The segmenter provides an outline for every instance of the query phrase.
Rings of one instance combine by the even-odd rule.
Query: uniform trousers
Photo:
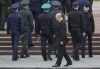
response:
[[[18,47],[20,36],[20,34],[18,33],[11,33],[12,46],[12,50],[13,50],[12,54],[12,58],[16,59],[18,56]]]
[[[83,52],[82,54],[84,57],[85,53],[85,46],[84,45],[82,32],[81,28],[73,27],[75,28],[71,28],[71,34],[73,46],[73,54],[75,58],[75,59],[79,59],[79,54],[78,52],[82,47],[83,49],[82,48]]]
[[[24,35],[22,39],[22,45],[21,54],[19,55],[27,55],[28,53],[27,47],[28,45],[28,41],[30,34],[30,28],[26,26],[25,28],[24,26],[24,34],[22,35]]]
[[[52,34],[51,33],[47,33],[45,34],[41,34],[41,50],[43,59],[47,59],[47,56],[50,57],[52,50],[53,38]],[[49,48],[48,46],[48,53],[46,55],[46,43],[48,39]]]

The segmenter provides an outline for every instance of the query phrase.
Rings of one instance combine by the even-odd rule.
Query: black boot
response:
[[[26,56],[24,55],[20,55],[20,58],[26,58]]]
[[[29,53],[28,53],[24,55],[27,57],[30,57]]]

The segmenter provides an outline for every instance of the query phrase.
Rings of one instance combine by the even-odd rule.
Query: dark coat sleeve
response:
[[[9,18],[8,16],[7,25],[7,34],[10,34],[10,23]]]
[[[20,22],[19,26],[20,25],[21,34],[23,34],[24,30],[24,21],[21,15],[20,20],[19,24]]]
[[[92,14],[90,20],[92,27],[92,31],[94,34],[95,28],[94,18]]]
[[[69,12],[68,17],[68,28],[69,34],[71,32],[70,21],[71,23],[70,14]]]
[[[66,27],[66,23],[61,23],[60,30],[60,41],[63,41],[64,44],[66,44],[67,40]]]
[[[38,23],[37,21],[37,26],[35,34],[36,36],[40,35],[40,20],[39,19],[40,17],[38,15],[38,21],[37,19]]]

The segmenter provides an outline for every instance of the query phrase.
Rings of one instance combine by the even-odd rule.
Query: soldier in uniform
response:
[[[83,36],[85,36],[86,24],[85,26],[86,23],[83,15],[81,11],[78,11],[79,5],[79,4],[77,1],[73,2],[72,6],[73,8],[73,10],[68,13],[68,29],[71,34],[73,46],[74,51],[73,49],[73,55],[72,56],[74,60],[78,61],[79,59],[79,55],[78,51],[80,50],[83,43]],[[84,56],[83,55],[83,57],[84,57]]]
[[[12,14],[9,15],[7,23],[7,34],[10,34],[11,35],[12,43],[12,51],[13,49],[12,57],[12,61],[16,61],[18,58],[18,51],[17,53],[18,49],[18,46],[21,33],[22,35],[23,33],[24,22],[22,17],[18,12],[18,5],[16,4],[14,4],[11,6],[12,10]]]
[[[67,64],[63,66],[73,65],[72,64],[72,62],[70,58],[66,52],[66,50],[65,46],[69,40],[66,35],[66,23],[64,19],[62,18],[62,14],[61,13],[57,13],[55,17],[58,22],[58,26],[59,25],[56,33],[55,36],[57,39],[56,43],[58,43],[58,57],[56,63],[53,67],[60,67],[63,57],[64,56],[65,60],[66,58]]]
[[[89,8],[90,10],[89,5],[90,4],[85,4],[84,9],[84,14],[86,22],[86,34],[85,38],[88,37],[88,45],[89,57],[93,57],[92,50],[92,36],[95,30],[95,26],[94,21],[93,14],[89,12]],[[86,40],[85,41],[86,43]]]
[[[59,9],[60,4],[61,5],[59,1],[54,1],[50,2],[52,3],[54,10],[50,12],[51,16],[52,16],[53,28],[53,32],[55,35],[58,24],[56,18],[55,20],[55,16],[58,12],[59,14],[60,12],[65,20],[64,15],[64,13],[60,10]],[[56,57],[57,57],[57,49],[58,43],[55,42],[56,40],[55,36],[53,36],[54,40],[54,49]]]
[[[30,48],[34,46],[34,44],[32,42],[32,35],[31,32],[29,37],[28,44],[28,48]],[[21,3],[22,0],[16,0],[18,1],[14,1],[18,4],[19,8],[18,7],[19,11],[23,9],[23,5]]]
[[[51,15],[49,13],[49,8],[52,6],[48,3],[44,3],[41,8],[42,8],[44,12],[38,16],[38,25],[39,23],[38,28],[38,34],[37,32],[38,36],[40,31],[42,32],[40,33],[41,39],[41,48],[42,56],[45,62],[46,61],[48,60],[46,59],[52,60],[51,55],[52,50],[53,40],[52,27]],[[48,52],[46,55],[46,43],[48,39],[49,48],[48,46]]]
[[[23,6],[23,9],[18,12],[23,16],[23,18],[25,23],[24,26],[24,36],[22,38],[22,49],[20,54],[20,58],[24,58],[29,57],[29,54],[27,49],[28,41],[30,34],[31,32],[32,34],[33,28],[33,18],[32,14],[28,9],[29,0],[22,0],[22,2],[21,2]]]

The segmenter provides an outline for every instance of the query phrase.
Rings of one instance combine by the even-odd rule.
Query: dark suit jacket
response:
[[[84,14],[86,22],[86,32],[88,30],[90,32],[94,32],[95,30],[95,25],[94,21],[93,14],[88,12],[85,12]]]
[[[66,24],[65,20],[61,20],[58,24],[58,29],[56,30],[56,34],[55,34],[56,36],[57,42],[61,43],[59,42],[62,41],[63,41],[64,45],[68,42],[66,31]]]

